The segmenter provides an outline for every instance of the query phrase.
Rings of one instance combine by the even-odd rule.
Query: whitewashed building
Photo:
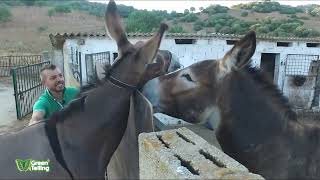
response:
[[[283,92],[297,108],[304,108],[308,109],[319,106],[319,92],[320,94],[319,72],[320,38],[293,38],[263,37],[261,36],[257,38],[257,45],[256,50],[252,58],[253,66],[259,67],[269,74],[269,75]],[[50,39],[53,46],[53,51],[52,58],[54,63],[64,69],[67,84],[74,84],[81,81],[83,85],[87,82],[92,71],[93,64],[97,61],[103,61],[111,64],[117,55],[117,48],[116,43],[103,33],[81,33],[59,34],[50,34]],[[161,44],[160,49],[166,50],[170,51],[179,58],[181,64],[185,67],[202,60],[222,58],[224,55],[240,37],[236,35],[216,34],[167,34]],[[132,33],[128,35],[130,42],[135,42],[148,39],[153,35],[148,33]],[[71,73],[68,72],[72,69]]]

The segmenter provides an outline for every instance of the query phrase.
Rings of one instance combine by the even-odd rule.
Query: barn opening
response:
[[[276,58],[281,54],[273,53],[262,53],[261,56],[261,62],[260,67],[261,71],[262,71],[267,74],[267,77],[271,79],[269,80],[276,81],[275,77],[276,73],[275,74],[276,67],[278,63],[276,63]]]

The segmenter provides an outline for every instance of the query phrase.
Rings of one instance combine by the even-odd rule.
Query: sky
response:
[[[190,9],[190,7],[195,7],[196,11],[199,11],[200,6],[201,7],[205,8],[212,4],[218,4],[224,6],[230,7],[237,4],[243,3],[254,2],[254,0],[241,0],[243,1],[238,0],[234,1],[235,0],[223,0],[225,1],[217,0],[181,0],[177,1],[175,0],[164,0],[160,1],[152,0],[130,0],[132,1],[124,0],[115,0],[117,4],[123,4],[128,6],[132,6],[137,9],[158,10],[166,10],[169,12],[173,11],[173,10],[177,12],[182,12],[186,9]],[[316,4],[320,5],[320,0],[278,0],[279,3],[282,4],[294,6],[310,4]],[[95,2],[106,3],[109,1],[107,0],[89,0],[91,2]]]

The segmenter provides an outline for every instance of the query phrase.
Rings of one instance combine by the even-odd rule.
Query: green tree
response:
[[[204,26],[204,22],[200,20],[197,20],[193,25],[193,29],[196,31],[202,30]]]
[[[128,17],[126,21],[126,28],[127,32],[142,32],[144,33],[151,32],[156,29],[157,29],[159,25],[162,20],[162,18],[158,16],[154,13],[144,10],[140,11],[136,11],[131,13]]]
[[[7,22],[11,20],[12,15],[8,7],[4,6],[0,6],[0,23]]]
[[[184,14],[189,14],[189,10],[187,9],[185,9],[184,12]]]
[[[195,9],[194,7],[190,7],[190,12],[193,13],[194,13]]]
[[[185,31],[182,26],[178,25],[175,25],[169,28],[169,33],[185,33]]]
[[[192,13],[190,14],[188,14],[180,19],[182,22],[193,22],[199,19],[198,16]]]
[[[210,5],[210,6],[204,9],[203,12],[211,15],[219,13],[227,13],[229,9],[228,7],[217,5]]]
[[[248,12],[247,11],[243,11],[243,13],[242,11],[240,15],[243,17],[244,17],[248,16]]]

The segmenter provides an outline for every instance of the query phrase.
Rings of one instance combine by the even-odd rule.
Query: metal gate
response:
[[[110,58],[110,52],[99,52],[101,53],[86,54],[85,56],[86,68],[86,72],[87,82],[91,82],[95,80],[96,76],[96,65],[98,64],[104,66],[102,65],[110,64],[111,63]]]
[[[40,55],[24,55],[22,56],[0,56],[0,77],[6,77],[10,76],[10,73],[11,69],[17,67],[22,66],[39,63],[42,62],[42,56]]]
[[[314,93],[313,97],[310,102],[310,100],[306,100],[305,104],[308,103],[304,107],[310,108],[314,106],[318,106],[319,104],[320,85],[319,70],[319,55],[296,54],[288,54],[287,57],[285,67],[285,76],[284,76],[282,89],[284,90],[284,86],[290,86],[291,90],[291,94],[292,98],[300,96],[305,96],[304,99],[311,98],[311,95],[305,95],[297,94],[299,87],[305,87],[303,89],[309,90],[313,89]],[[300,89],[299,93],[301,92],[301,88]],[[289,99],[290,101],[290,96]],[[299,98],[302,99],[304,98]]]
[[[41,83],[40,77],[39,74],[41,68],[45,65],[50,64],[50,62],[42,62],[40,63],[14,68],[11,70],[13,78],[14,92],[16,107],[17,119],[21,119],[28,114],[32,112],[32,107],[34,103],[36,100],[44,90],[45,88]]]

